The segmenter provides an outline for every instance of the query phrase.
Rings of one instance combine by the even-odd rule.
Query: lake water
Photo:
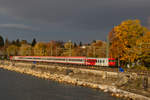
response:
[[[120,99],[110,96],[110,94],[106,93],[104,93],[101,91],[89,88],[79,86],[75,86],[67,84],[61,84],[57,82],[49,80],[40,79],[32,76],[27,75],[9,71],[1,69],[0,70],[0,100],[120,100]]]

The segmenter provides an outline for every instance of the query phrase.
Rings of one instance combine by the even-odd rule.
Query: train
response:
[[[70,64],[82,65],[91,66],[108,66],[113,67],[111,66],[116,66],[116,62],[115,58],[100,58],[84,57],[62,57],[58,56],[60,57],[52,56],[10,56],[10,60],[15,61],[25,61],[36,62],[40,62],[55,63]]]

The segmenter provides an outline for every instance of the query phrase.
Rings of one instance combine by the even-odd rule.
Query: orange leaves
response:
[[[123,60],[127,60],[130,59],[133,63],[135,59],[138,59],[139,49],[138,49],[136,44],[138,43],[136,42],[140,37],[146,33],[147,29],[145,27],[141,26],[140,21],[136,19],[137,20],[128,20],[124,21],[119,25],[114,27],[113,31],[111,33],[110,31],[110,36],[114,36],[112,37],[111,38],[110,55],[112,55],[114,57],[118,58],[118,57]]]

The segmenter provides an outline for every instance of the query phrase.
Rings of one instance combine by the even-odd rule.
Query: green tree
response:
[[[79,46],[82,46],[82,42],[80,40]]]
[[[20,41],[21,40],[17,39],[15,44],[17,45],[15,46],[21,46]]]
[[[5,40],[5,47],[7,47],[11,44],[9,40],[8,39],[7,37]]]
[[[2,36],[0,36],[0,48],[4,46],[4,41]]]
[[[37,43],[35,38],[33,38],[31,45],[34,46],[35,46],[36,42]]]
[[[78,44],[74,43],[74,47],[77,47],[77,45]]]

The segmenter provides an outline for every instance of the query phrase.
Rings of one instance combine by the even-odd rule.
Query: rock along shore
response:
[[[5,61],[7,62],[3,62],[0,64],[0,68],[6,69],[11,71],[15,71],[21,73],[23,73],[38,77],[40,78],[53,80],[57,81],[61,83],[67,83],[75,85],[83,86],[93,88],[102,90],[105,92],[110,92],[112,96],[114,96],[130,100],[150,100],[150,98],[145,96],[133,93],[120,89],[118,89],[115,82],[117,80],[115,80],[118,76],[118,74],[113,72],[106,72],[93,70],[83,69],[71,68],[54,66],[52,65],[36,65],[28,63],[18,63],[12,64],[11,62]],[[110,81],[109,80],[109,77],[111,76],[116,77]],[[104,81],[108,81],[109,84],[103,84],[107,82]],[[98,79],[101,81],[96,81]],[[123,80],[122,84],[124,82]],[[110,82],[112,83],[110,84],[109,82]],[[91,75],[91,79],[90,77]]]

